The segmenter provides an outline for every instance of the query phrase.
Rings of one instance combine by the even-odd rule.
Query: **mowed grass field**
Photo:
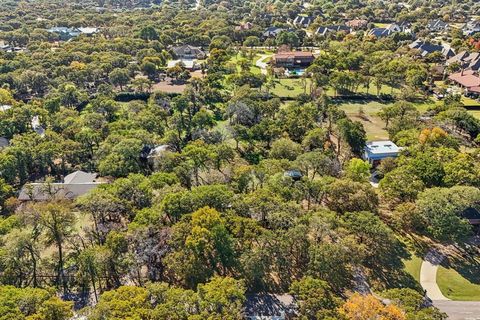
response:
[[[339,108],[344,111],[351,120],[361,122],[363,125],[367,134],[367,140],[387,140],[389,137],[388,133],[385,129],[385,124],[383,120],[382,121],[378,115],[381,108],[389,104],[385,104],[378,102],[373,101],[366,103],[343,103],[339,105]],[[361,116],[360,110],[363,110],[363,116]]]
[[[480,272],[476,272],[476,275],[474,275],[474,279],[470,280],[462,276],[459,272],[452,268],[447,268],[440,266],[438,270],[437,277],[437,283],[440,289],[444,295],[448,298],[453,300],[466,301],[480,301]]]
[[[421,268],[422,260],[421,258],[417,256],[412,254],[411,258],[408,260],[403,260],[403,261],[405,265],[405,271],[408,273],[418,282],[420,281],[420,272]]]

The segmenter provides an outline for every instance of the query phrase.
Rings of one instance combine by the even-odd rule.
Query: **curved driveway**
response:
[[[445,257],[441,253],[431,250],[425,257],[421,265],[420,282],[421,286],[426,290],[427,295],[432,301],[434,306],[447,314],[449,320],[480,320],[480,302],[470,301],[454,301],[450,300],[443,295],[436,282],[438,267]]]
[[[437,284],[436,279],[437,275],[438,267],[443,260],[444,256],[432,250],[433,251],[428,252],[423,261],[421,266],[420,277],[420,283],[424,290],[426,290],[427,296],[432,300],[441,301],[450,300],[443,295],[440,289]]]

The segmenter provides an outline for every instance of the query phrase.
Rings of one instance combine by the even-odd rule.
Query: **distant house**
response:
[[[314,18],[310,16],[302,15],[298,15],[293,21],[293,25],[298,28],[308,28],[314,20]]]
[[[466,70],[468,71],[463,71],[452,74],[447,78],[462,88],[465,89],[466,93],[470,93],[476,95],[480,95],[480,78],[478,74],[472,70]]]
[[[351,28],[352,29],[357,30],[366,28],[368,24],[368,21],[364,19],[355,19],[346,22],[345,25]]]
[[[79,28],[73,27],[72,28],[66,27],[53,27],[49,29],[48,28],[47,32],[56,34],[59,36],[60,40],[66,41],[79,36],[79,35],[83,34],[87,36],[93,36],[93,35],[98,33],[99,32],[99,28],[93,27],[83,27]]]
[[[449,28],[449,24],[441,20],[437,19],[436,20],[432,20],[427,23],[426,28],[431,31],[435,31],[439,32],[447,30]]]
[[[394,34],[395,33],[400,33],[400,32],[409,34],[412,32],[408,23],[396,24],[398,23],[392,23],[386,27],[380,28],[374,28],[369,31],[368,35],[373,36],[377,38],[383,38],[388,37]]]
[[[81,34],[88,36],[92,36],[100,32],[100,29],[95,27],[82,27],[77,29],[81,32]]]
[[[298,314],[297,308],[298,308],[295,298],[290,295],[262,294],[257,294],[253,295],[248,295],[246,301],[244,308],[244,317],[248,320],[287,320],[295,318]]]
[[[250,30],[254,27],[253,23],[249,22],[245,22],[247,23],[243,23],[238,26],[235,27],[235,30],[238,31],[243,31]]]
[[[467,22],[463,28],[463,31],[464,35],[469,36],[471,36],[475,34],[476,33],[480,33],[480,20],[473,20],[468,22]]]
[[[63,182],[58,183],[49,183],[45,182],[41,183],[30,183],[23,186],[20,192],[18,199],[21,201],[45,201],[53,199],[66,199],[71,200],[83,195],[102,184],[104,183],[96,181],[97,174],[80,171],[76,171],[64,177]]]
[[[268,27],[263,33],[263,37],[266,38],[274,38],[279,35],[282,31],[288,31],[287,29],[279,27]]]
[[[351,32],[351,28],[345,25],[331,25],[327,26],[321,26],[318,28],[317,29],[315,33],[317,35],[325,36],[329,33],[333,33],[342,32],[349,33]]]
[[[445,59],[448,59],[454,56],[455,56],[455,54],[453,50],[449,45],[443,44],[439,45],[430,43],[431,42],[423,41],[419,39],[415,41],[409,45],[410,48],[419,51],[421,56],[424,57],[435,52],[439,52],[443,55]]]
[[[397,23],[393,23],[388,26],[388,29],[392,31],[393,32],[399,32],[408,34],[412,33],[411,26],[412,25],[408,22],[402,21],[404,22]]]
[[[401,150],[401,148],[391,141],[371,141],[366,143],[364,154],[364,159],[373,165],[378,165],[383,159],[388,158],[393,158],[398,157]]]
[[[202,60],[206,58],[206,54],[201,48],[193,46],[188,45],[185,45],[181,46],[173,47],[171,50],[175,58],[181,60],[187,60],[198,59]]]
[[[288,177],[294,180],[295,181],[301,180],[302,176],[303,177],[302,173],[298,170],[289,170],[284,172],[284,177]]]
[[[368,34],[370,36],[372,36],[378,39],[383,38],[390,36],[395,32],[387,28],[374,28],[370,30]]]
[[[479,71],[480,69],[480,53],[478,52],[474,52],[470,53],[466,51],[463,51],[447,60],[446,64],[451,65],[457,63],[460,67],[460,68],[464,70],[468,70]]]
[[[58,35],[59,39],[65,41],[69,40],[80,35],[81,31],[77,28],[61,27],[53,27],[47,30],[47,31],[54,34]]]
[[[194,60],[170,60],[172,61],[168,61],[167,68],[171,68],[176,66],[176,65],[180,64],[186,69],[191,71],[200,69],[200,65]]]
[[[275,54],[272,58],[271,63],[274,67],[281,68],[307,67],[311,65],[315,59],[315,58],[311,52],[297,51],[293,51],[291,52],[283,52]]]

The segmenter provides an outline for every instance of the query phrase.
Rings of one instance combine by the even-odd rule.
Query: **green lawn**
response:
[[[361,122],[363,125],[367,134],[367,140],[385,140],[389,138],[388,132],[385,129],[385,123],[377,115],[381,108],[389,104],[383,104],[379,102],[372,101],[367,103],[343,103],[339,105],[339,108],[344,111],[350,119]],[[360,116],[360,110],[363,109],[364,114],[366,118]]]
[[[288,78],[286,79],[280,79],[276,80],[274,89],[272,88],[271,92],[276,95],[280,97],[287,98],[294,98],[299,96],[299,95],[304,93],[304,88],[302,83],[302,79],[296,79]],[[311,80],[307,78],[307,95],[309,92],[310,84]]]
[[[437,277],[437,282],[443,294],[448,298],[453,300],[474,301],[480,300],[480,274],[477,273],[476,278],[476,283],[472,283],[472,282],[465,278],[459,273],[455,270],[451,268],[447,268],[440,266],[438,270]]]
[[[408,273],[418,282],[420,281],[420,272],[421,268],[422,260],[421,258],[412,254],[411,259],[409,260],[405,260],[403,261],[405,265],[405,271]]]

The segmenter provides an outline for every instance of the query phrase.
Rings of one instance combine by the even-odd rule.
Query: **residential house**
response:
[[[251,295],[248,295],[244,306],[244,318],[248,320],[287,320],[292,319],[298,316],[298,307],[295,299],[292,295],[264,294],[255,294]]]
[[[297,51],[293,51],[291,52],[283,52],[275,54],[272,58],[271,63],[274,67],[279,68],[304,68],[310,66],[313,62],[315,58],[311,52]]]
[[[202,60],[206,58],[206,54],[201,48],[193,46],[187,45],[183,45],[181,46],[173,47],[171,50],[175,58],[181,60],[187,60],[198,59]]]
[[[243,23],[238,26],[235,27],[235,30],[238,31],[246,31],[251,30],[254,26],[254,24],[250,22],[245,22],[247,23]]]
[[[449,28],[449,24],[441,20],[437,19],[436,20],[432,20],[427,23],[426,28],[431,31],[436,32],[440,32],[445,31]]]
[[[53,199],[64,199],[71,200],[87,193],[102,184],[102,182],[96,180],[98,174],[80,171],[76,171],[64,177],[63,182],[57,182],[51,183],[47,182],[31,183],[24,185],[20,192],[18,199],[21,201],[45,201]]]
[[[81,34],[88,36],[88,37],[93,36],[101,31],[99,30],[101,29],[94,27],[82,27],[78,28]]]
[[[298,28],[308,28],[314,20],[314,18],[310,16],[302,15],[298,15],[293,21],[293,25]]]
[[[478,52],[474,52],[470,53],[466,51],[463,51],[447,60],[446,65],[449,66],[454,64],[458,64],[460,68],[464,70],[468,70],[479,71],[480,69],[480,53]]]
[[[467,22],[465,26],[463,27],[463,31],[464,35],[469,36],[471,36],[475,34],[476,33],[480,33],[480,20],[474,20]]]
[[[368,23],[368,21],[364,19],[356,19],[348,21],[344,24],[354,30],[364,29],[367,27]]]
[[[410,34],[412,33],[411,26],[412,26],[410,22],[404,21],[401,22],[392,24],[388,27],[392,30],[396,32],[407,33],[405,34]]]
[[[433,44],[429,42],[418,39],[409,45],[410,49],[418,50],[420,52],[420,56],[422,57],[426,57],[426,56],[435,52],[439,52],[443,55],[445,59],[449,59],[454,56],[455,56],[455,54],[453,50],[449,45],[445,44]]]
[[[364,154],[364,159],[370,163],[375,166],[379,164],[383,159],[388,158],[394,158],[398,156],[402,148],[398,147],[396,144],[391,141],[371,141],[366,143]]]
[[[47,32],[56,34],[58,35],[60,40],[65,41],[72,39],[81,35],[92,36],[98,33],[99,32],[99,28],[93,27],[84,27],[78,28],[74,27],[68,28],[70,27],[53,27],[49,29],[48,28]]]
[[[63,41],[66,41],[78,36],[82,33],[81,32],[78,28],[60,27],[53,27],[49,29],[48,28],[47,32],[52,33],[58,35],[59,39]]]
[[[472,70],[465,70],[467,71],[462,70],[461,72],[454,73],[449,76],[448,79],[464,89],[466,94],[480,95],[480,79],[479,74]]]
[[[266,38],[273,38],[277,37],[280,33],[284,31],[288,31],[287,29],[279,27],[268,27],[263,33],[263,37]]]
[[[380,28],[375,28],[371,29],[368,35],[373,36],[377,38],[381,38],[388,37],[394,34],[395,33],[405,33],[409,34],[413,32],[411,30],[409,24],[405,22],[399,23],[401,24],[393,23],[391,24],[386,27]]]
[[[391,36],[394,32],[388,28],[374,28],[369,31],[368,35],[377,38],[377,39]]]
[[[351,32],[351,28],[345,25],[330,25],[328,26],[321,26],[317,29],[315,33],[316,35],[325,36],[329,33],[333,33],[342,32],[349,33]]]

